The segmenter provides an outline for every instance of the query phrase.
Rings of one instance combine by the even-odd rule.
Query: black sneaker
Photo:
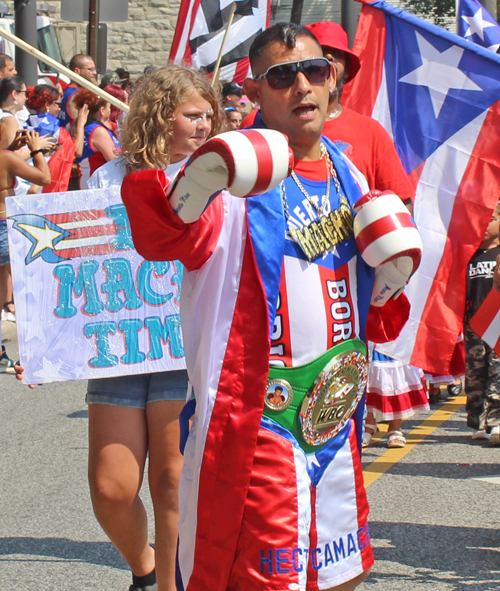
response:
[[[2,354],[0,357],[0,373],[15,374],[14,361],[9,358],[6,353],[5,346],[1,345]]]
[[[132,584],[129,588],[129,591],[157,591],[158,589],[156,582],[154,585],[142,587],[137,587],[133,585]]]

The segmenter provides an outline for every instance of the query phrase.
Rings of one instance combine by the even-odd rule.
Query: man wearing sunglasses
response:
[[[196,152],[171,189],[157,170],[140,171],[127,176],[121,189],[137,251],[150,260],[178,259],[185,264],[181,310],[186,358],[195,396],[195,417],[184,451],[185,463],[180,487],[179,566],[184,588],[194,591],[269,591],[277,589],[335,591],[352,591],[367,575],[373,561],[368,524],[368,508],[359,453],[367,366],[365,340],[394,339],[408,315],[404,295],[372,311],[369,336],[367,319],[371,301],[395,292],[393,284],[371,294],[377,284],[374,269],[362,260],[353,231],[354,206],[368,190],[366,180],[332,143],[321,135],[328,109],[331,68],[314,36],[302,27],[282,22],[259,34],[249,49],[254,78],[244,81],[245,94],[261,106],[257,124],[287,135],[295,156],[294,172],[280,183],[278,161],[288,161],[288,149],[274,151],[256,130],[219,136]],[[251,188],[264,184],[266,193],[241,199],[215,189],[239,184],[238,169],[251,179]],[[278,386],[292,394],[279,405],[265,402]],[[396,322],[375,334],[382,326],[385,312]]]
[[[326,213],[339,211],[343,198],[353,204],[361,194],[357,185],[365,182],[355,171],[354,176],[338,151],[321,136],[327,118],[331,80],[336,81],[336,71],[325,57],[317,40],[307,29],[293,25],[277,24],[258,36],[249,51],[253,77],[244,82],[244,94],[261,106],[254,125],[268,127],[286,134],[295,155],[294,174],[282,183],[281,191],[287,234],[280,284],[278,306],[272,338],[270,364],[299,370],[334,346],[344,346],[356,337],[363,339],[371,289],[371,272],[355,261],[356,248],[352,235],[336,247],[309,262],[300,245],[290,237],[295,228],[303,229]],[[304,443],[304,434],[300,429],[291,436],[284,431],[281,417],[265,408],[262,427],[266,433],[258,442],[255,462],[280,494],[283,510],[299,507],[293,526],[280,513],[269,511],[260,490],[251,484],[247,498],[247,518],[250,523],[265,523],[260,530],[243,527],[232,575],[236,589],[243,580],[253,589],[290,588],[304,589],[306,585],[317,584],[320,590],[351,591],[366,577],[373,562],[367,523],[368,507],[362,481],[355,424],[346,415],[343,426],[329,441]],[[270,438],[278,456],[267,471],[259,453],[259,445],[269,445]],[[277,466],[288,461],[295,476],[291,481]],[[361,403],[353,416],[360,422],[363,410]],[[304,405],[301,412],[305,424],[308,410]]]

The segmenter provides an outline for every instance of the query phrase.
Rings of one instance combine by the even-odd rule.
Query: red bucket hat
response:
[[[349,63],[346,75],[346,82],[350,81],[357,73],[360,67],[360,62],[358,56],[349,49],[348,41],[348,37],[345,31],[339,24],[332,22],[316,22],[305,26],[316,38],[322,47],[328,47],[345,52],[349,57]]]

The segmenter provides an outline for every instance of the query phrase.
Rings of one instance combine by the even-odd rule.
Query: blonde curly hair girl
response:
[[[172,139],[172,125],[175,119],[174,113],[195,91],[210,104],[213,110],[212,127],[208,139],[223,131],[224,121],[220,104],[220,98],[217,93],[200,73],[182,66],[170,65],[159,69],[143,78],[134,91],[130,104],[130,110],[125,120],[121,135],[122,155],[126,159],[128,173],[147,168],[166,168],[170,162],[169,146]]]

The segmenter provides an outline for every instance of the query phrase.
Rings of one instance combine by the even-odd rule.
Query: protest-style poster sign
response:
[[[105,189],[14,197],[6,199],[10,257],[11,261],[21,366],[25,366],[24,381],[31,384],[173,370],[185,368],[179,312],[182,265],[177,262],[146,262],[134,249],[126,210],[121,200],[119,186]]]

